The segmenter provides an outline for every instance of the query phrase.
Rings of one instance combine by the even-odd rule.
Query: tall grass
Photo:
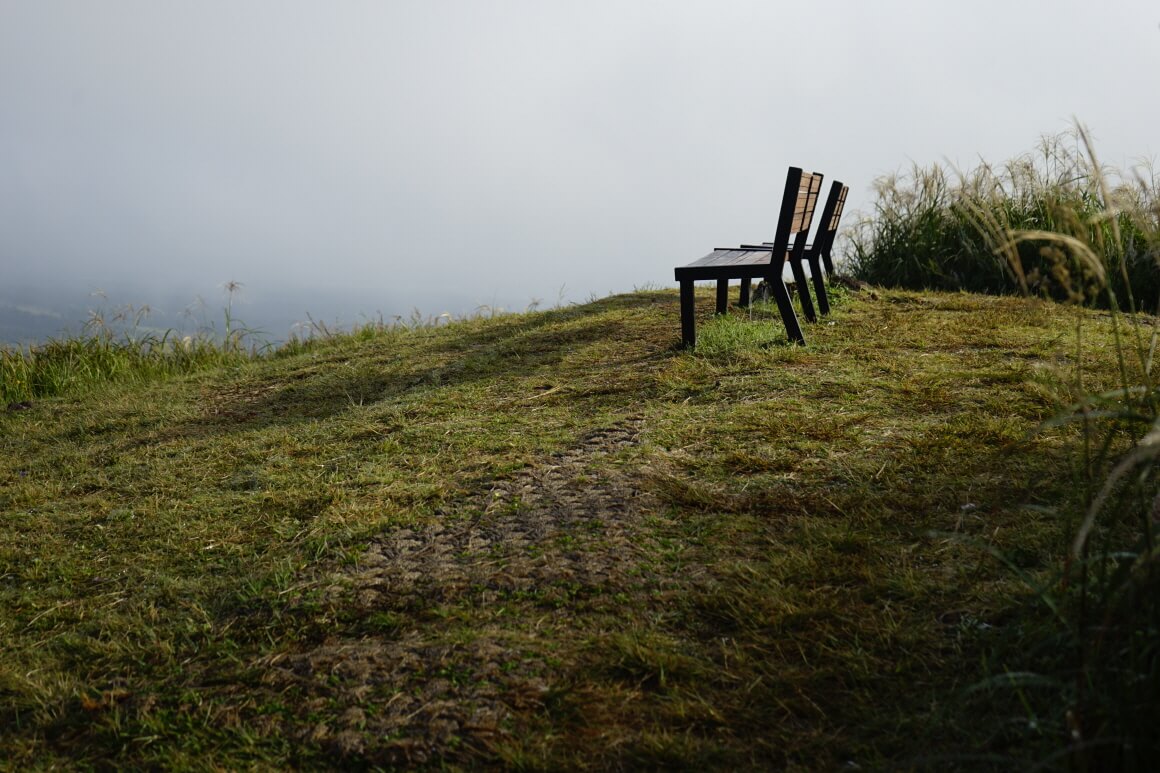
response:
[[[185,336],[172,330],[156,332],[147,327],[149,307],[128,305],[110,310],[100,309],[91,312],[79,335],[48,340],[44,343],[15,347],[0,347],[0,406],[18,406],[36,399],[86,391],[100,384],[130,381],[144,382],[240,362],[256,357],[270,348],[252,339],[254,335],[232,314],[232,297],[238,286],[226,286],[230,296],[225,309],[225,330],[218,336],[212,330]]]
[[[1101,166],[1085,131],[1079,129],[1074,147],[1059,138],[1045,141],[1037,155],[1021,158],[998,169],[986,165],[953,181],[944,169],[915,170],[911,177],[880,182],[879,218],[855,237],[855,270],[867,280],[892,284],[1045,295],[1058,300],[1110,309],[1116,324],[1117,374],[1084,372],[1083,314],[1078,315],[1073,391],[1080,398],[1049,423],[1057,426],[1077,422],[1082,428],[1073,500],[1056,507],[1066,527],[1057,581],[1038,591],[1045,615],[1030,616],[989,664],[995,675],[983,686],[1013,690],[1027,715],[1025,742],[1054,744],[1047,766],[1086,770],[1149,770],[1160,747],[1155,734],[1160,724],[1160,512],[1160,386],[1153,375],[1158,337],[1155,319],[1125,312],[1156,309],[1160,272],[1160,199],[1154,178],[1125,175]],[[1090,385],[1112,381],[1113,389],[1093,393]],[[1030,700],[1033,685],[1039,691],[1040,701]]]
[[[874,284],[915,289],[961,290],[995,294],[1030,293],[1055,299],[1123,309],[1156,311],[1160,298],[1160,250],[1153,239],[1157,226],[1158,182],[1150,170],[1125,176],[1100,166],[1086,149],[1082,131],[1042,139],[1037,150],[998,166],[985,163],[963,173],[938,164],[878,179],[873,217],[862,220],[850,234],[852,269],[856,276]],[[1073,244],[1059,237],[1068,236],[1089,247],[1093,261],[1079,261]],[[1020,233],[1019,240],[1008,240],[1010,233]]]
[[[132,381],[145,382],[248,361],[261,357],[285,357],[299,354],[319,344],[347,339],[364,340],[381,335],[427,330],[457,321],[500,316],[507,313],[503,308],[482,306],[459,318],[449,313],[426,315],[414,308],[408,317],[397,315],[388,320],[380,316],[345,329],[307,315],[307,322],[277,347],[265,340],[234,313],[234,300],[242,284],[230,281],[224,285],[225,301],[220,317],[221,327],[202,318],[197,332],[188,334],[171,329],[159,331],[148,325],[150,307],[129,305],[92,310],[78,335],[52,339],[40,344],[13,347],[0,345],[0,410],[19,407],[33,400],[71,393],[80,393],[106,383]]]

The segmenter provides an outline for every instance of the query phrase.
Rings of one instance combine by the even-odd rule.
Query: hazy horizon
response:
[[[90,289],[77,286],[67,290],[26,286],[0,290],[0,344],[20,345],[84,333],[98,318],[109,322],[111,327],[143,331],[193,333],[220,333],[225,327],[227,305],[235,327],[250,330],[251,342],[280,343],[292,336],[305,337],[324,328],[333,331],[367,323],[411,322],[416,317],[427,321],[443,316],[450,318],[552,307],[561,299],[559,295],[548,298],[528,297],[501,304],[499,297],[479,304],[467,292],[450,290],[440,298],[437,292],[424,294],[427,304],[411,303],[401,297],[394,305],[375,291],[361,290],[334,291],[286,288],[274,291],[239,283],[231,292],[228,282],[204,286],[203,291],[183,296],[183,288],[172,288],[163,293],[151,292],[130,284]],[[142,317],[131,325],[124,320],[140,313]]]
[[[202,297],[210,317],[223,306],[222,285],[242,283],[237,315],[263,330],[315,318],[348,325],[367,318],[468,313],[481,305],[521,310],[537,300],[548,306],[645,286],[672,286],[672,269],[719,244],[768,239],[786,166],[799,165],[849,183],[851,215],[871,205],[873,180],[911,164],[1001,162],[1034,149],[1040,137],[1068,130],[1076,119],[1090,127],[1103,161],[1122,168],[1159,152],[1160,107],[1145,89],[1160,67],[1160,10],[1145,2],[978,2],[962,8],[899,0],[792,6],[760,2],[602,2],[568,5],[509,0],[494,3],[267,0],[153,3],[146,0],[2,0],[0,18],[0,341],[8,325],[63,320],[105,290],[111,304],[150,305],[171,316]]]

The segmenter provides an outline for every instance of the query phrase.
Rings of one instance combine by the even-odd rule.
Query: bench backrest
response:
[[[771,256],[783,255],[788,259],[799,259],[804,250],[824,175],[817,173],[807,173],[796,167],[789,168],[775,237]]]
[[[845,204],[849,187],[838,181],[834,181],[831,186],[829,194],[822,211],[820,229],[814,241],[813,250],[824,259],[827,273],[832,274],[834,270],[832,265],[831,252]]]

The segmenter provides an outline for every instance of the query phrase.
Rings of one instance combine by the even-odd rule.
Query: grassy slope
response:
[[[1071,397],[1066,382],[1075,351],[1074,309],[1015,299],[877,291],[843,298],[830,322],[807,328],[808,348],[782,346],[774,324],[703,323],[699,353],[678,352],[677,301],[670,291],[624,295],[566,309],[330,341],[307,353],[155,384],[48,401],[0,416],[0,755],[15,765],[371,765],[497,762],[524,766],[769,765],[812,768],[914,762],[930,754],[1037,753],[1011,744],[1002,727],[1021,716],[1017,702],[963,697],[980,672],[980,659],[1027,622],[1024,587],[981,548],[995,546],[1032,574],[1052,571],[1064,547],[1066,524],[1038,505],[1058,505],[1072,488],[1069,427],[1031,433]],[[1085,321],[1086,354],[1094,374],[1114,370],[1106,318]],[[524,542],[509,540],[523,517],[538,523]],[[391,556],[402,556],[416,572],[392,574]]]

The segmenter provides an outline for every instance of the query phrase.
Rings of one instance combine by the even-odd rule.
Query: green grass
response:
[[[996,757],[1024,766],[1066,746],[1067,705],[988,686],[990,676],[1072,657],[1072,650],[1032,652],[1019,643],[1046,641],[1058,627],[1034,589],[1060,577],[1084,499],[1072,473],[1083,462],[1080,424],[1045,422],[1081,396],[1117,385],[1114,319],[1037,300],[881,290],[841,296],[830,319],[806,328],[809,347],[786,346],[776,314],[766,309],[701,324],[701,347],[680,351],[676,292],[640,292],[550,311],[329,337],[299,351],[35,400],[31,409],[0,413],[0,757],[14,767],[335,767],[697,768],[978,767]],[[713,299],[697,298],[706,318]]]

